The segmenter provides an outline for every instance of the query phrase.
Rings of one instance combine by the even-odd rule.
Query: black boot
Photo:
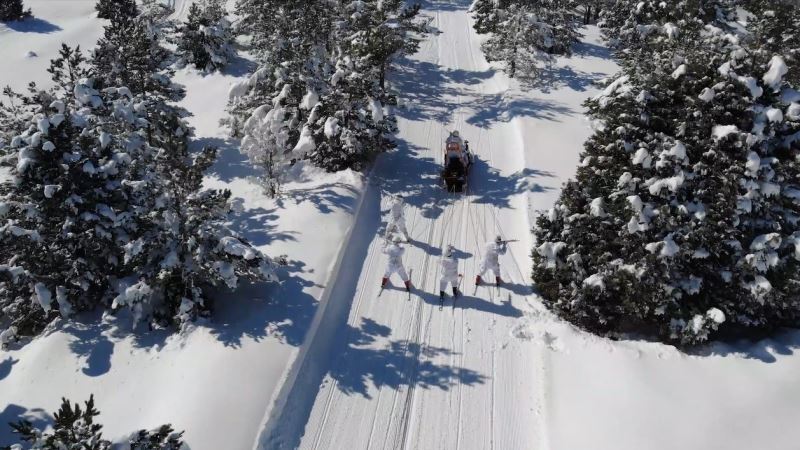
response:
[[[440,300],[442,300],[443,301],[445,297],[445,293],[442,289],[442,291],[440,291]]]
[[[453,287],[452,289],[453,293],[453,297],[455,298],[459,296],[459,293],[457,287]]]

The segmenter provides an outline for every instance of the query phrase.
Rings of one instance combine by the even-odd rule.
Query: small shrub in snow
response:
[[[201,70],[209,72],[223,69],[234,54],[234,39],[230,23],[227,18],[227,14],[220,0],[205,0],[200,3],[192,3],[186,21],[177,28],[177,48],[176,52],[180,59],[180,64],[190,64]]]
[[[731,332],[800,324],[800,188],[800,167],[796,155],[800,148],[800,118],[790,112],[800,100],[800,93],[786,80],[783,58],[717,28],[695,21],[682,23],[680,34],[696,38],[667,40],[653,34],[648,38],[660,41],[660,51],[629,60],[619,77],[587,104],[595,122],[595,134],[587,141],[576,179],[567,184],[554,208],[536,221],[533,278],[547,304],[562,316],[592,331],[612,334],[636,329],[667,341],[691,344],[708,339],[715,331]]]
[[[19,436],[20,443],[3,448],[3,450],[22,450],[22,443],[28,443],[31,450],[63,450],[67,449],[84,450],[107,450],[115,447],[113,443],[102,438],[102,425],[95,422],[95,418],[100,414],[94,405],[94,399],[92,395],[82,408],[77,404],[73,405],[66,399],[62,397],[62,403],[58,411],[54,413],[55,422],[51,431],[36,429],[33,424],[24,420],[10,424],[13,432]],[[143,430],[133,434],[127,443],[129,450],[180,450],[184,445],[181,440],[182,432],[176,434],[170,425],[163,425],[157,429],[150,431]]]
[[[31,9],[24,9],[23,0],[3,0],[0,4],[0,22],[4,22],[21,20],[31,16]]]

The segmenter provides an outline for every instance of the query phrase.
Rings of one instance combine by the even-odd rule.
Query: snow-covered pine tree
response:
[[[207,148],[196,154],[190,154],[186,143],[177,142],[160,150],[156,159],[158,179],[155,195],[137,199],[140,209],[148,212],[143,225],[137,234],[125,247],[124,262],[130,275],[127,279],[131,280],[113,301],[112,308],[127,307],[132,310],[135,322],[145,318],[160,326],[183,324],[210,313],[212,306],[205,293],[208,287],[236,288],[240,280],[257,281],[277,281],[274,262],[228,227],[227,222],[231,208],[229,191],[204,190],[202,186],[203,174],[216,160],[216,148]]]
[[[220,0],[203,0],[199,3],[192,3],[187,20],[177,27],[177,52],[180,64],[190,64],[201,70],[209,72],[223,69],[228,63],[234,52],[234,37],[232,33],[231,25],[227,18],[227,14]]]
[[[122,246],[128,239],[136,212],[131,210],[125,186],[139,185],[147,174],[129,168],[148,156],[140,128],[143,124],[130,90],[110,88],[99,91],[94,88],[79,50],[63,46],[59,58],[52,61],[50,69],[56,88],[47,92],[40,91],[26,101],[40,106],[27,128],[10,142],[13,183],[0,186],[0,242],[0,327],[20,335],[34,335],[58,315],[69,316],[71,312],[92,309],[110,295],[112,278],[121,272]]]
[[[395,58],[416,51],[419,35],[425,31],[426,23],[418,20],[419,5],[407,6],[402,0],[343,3],[338,13],[339,18],[334,33],[334,49],[330,55],[330,66],[335,70],[325,81],[324,88],[319,94],[319,102],[313,108],[301,135],[313,136],[316,147],[306,155],[315,165],[334,171],[350,168],[361,170],[374,154],[394,147],[392,135],[396,132],[396,119],[387,110],[396,104],[396,96],[388,90],[385,81],[389,67]]]
[[[15,92],[9,87],[3,88],[3,95],[4,99],[0,99],[0,151],[4,149],[8,149],[7,145],[13,137],[21,133],[28,123],[35,107],[25,103],[27,96]],[[0,165],[4,165],[4,157],[8,155],[0,153]]]
[[[404,52],[414,51],[418,42],[416,34],[424,31],[424,23],[417,20],[419,6],[407,6],[399,0],[385,1],[343,2],[334,6],[295,1],[278,8],[270,2],[242,0],[239,12],[246,11],[241,22],[242,30],[252,33],[253,47],[264,65],[249,80],[233,88],[231,109],[234,124],[244,135],[242,149],[254,163],[265,166],[274,192],[274,182],[287,163],[306,158],[321,167],[331,170],[362,167],[372,154],[392,146],[389,136],[394,130],[394,118],[384,110],[396,101],[385,87],[385,74],[393,59]],[[312,29],[314,33],[300,31]]]
[[[5,22],[21,20],[31,16],[31,9],[25,9],[22,0],[4,0],[0,5],[0,22]]]
[[[496,7],[497,21],[496,29],[482,47],[487,60],[501,62],[510,77],[516,77],[527,80],[535,79],[539,72],[541,63],[552,61],[552,54],[571,54],[572,45],[578,40],[575,18],[570,8],[561,1],[524,2],[511,2],[504,8]]]
[[[115,447],[112,443],[102,437],[102,426],[94,419],[101,414],[95,407],[93,396],[85,402],[83,409],[77,402],[74,406],[64,397],[58,411],[54,413],[54,422],[52,431],[38,430],[30,421],[23,420],[10,424],[13,432],[18,435],[20,443],[5,447],[0,447],[3,450],[22,450],[22,443],[28,443],[31,449],[38,450],[62,450],[66,449],[85,450],[107,450]],[[166,424],[150,431],[141,430],[130,437],[127,442],[129,450],[180,450],[184,444],[181,439],[183,432],[175,432],[170,424]]]
[[[797,181],[800,171],[795,157],[800,139],[800,94],[781,77],[785,74],[782,59],[750,58],[750,51],[720,28],[705,26],[702,21],[687,21],[673,38],[663,43],[663,50],[626,65],[622,74],[588,105],[597,129],[588,142],[575,180],[568,183],[555,207],[536,221],[533,277],[548,306],[569,320],[597,333],[643,332],[669,341],[691,344],[705,340],[715,331],[768,328],[800,322],[798,223],[800,212]]]
[[[136,96],[141,96],[140,109],[147,114],[148,132],[148,142],[151,146],[160,147],[166,142],[177,140],[185,141],[192,131],[181,119],[187,115],[186,111],[173,104],[185,96],[185,90],[172,82],[171,53],[159,43],[159,35],[153,33],[153,28],[143,20],[136,20],[126,23],[112,23],[105,27],[104,36],[99,40],[93,55],[92,64],[100,86],[125,86]]]
[[[654,0],[617,0],[614,4],[603,12],[602,25],[605,37],[616,51],[616,57],[623,60],[631,60],[634,64],[645,55],[660,52],[664,46],[668,47],[679,34],[682,39],[691,39],[702,31],[696,24],[708,24],[718,27],[727,27],[727,22],[734,16],[727,0],[672,0],[668,1]]]
[[[171,425],[168,424],[152,430],[141,430],[129,439],[128,444],[131,450],[182,450],[184,447],[181,439],[184,432],[175,432]]]
[[[747,39],[751,41],[750,47],[759,49],[764,52],[781,55],[787,64],[796,70],[790,70],[786,75],[786,79],[796,85],[800,82],[800,57],[800,3],[793,0],[743,0],[743,7],[748,11],[748,27],[750,33]]]
[[[479,34],[493,33],[497,31],[500,20],[500,12],[508,7],[510,0],[475,0],[472,5],[470,10],[475,21],[474,28]]]
[[[54,415],[53,431],[49,432],[35,428],[32,423],[24,420],[11,424],[13,431],[19,435],[20,441],[29,443],[36,450],[58,450],[69,449],[96,450],[106,450],[112,448],[112,443],[102,438],[102,425],[95,423],[95,417],[100,414],[95,407],[92,395],[82,410],[79,404],[72,405],[67,399],[62,398],[62,403],[59,409]],[[7,450],[21,449],[22,447],[10,446]]]
[[[135,0],[97,0],[95,7],[98,14],[98,18],[105,19],[115,22],[127,22],[136,18],[139,13]]]

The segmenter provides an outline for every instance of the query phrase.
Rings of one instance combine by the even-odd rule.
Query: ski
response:
[[[445,297],[440,297],[439,302],[439,311],[442,311],[443,309],[443,308]]]

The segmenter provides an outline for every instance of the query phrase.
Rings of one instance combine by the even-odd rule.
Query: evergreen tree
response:
[[[726,0],[689,0],[665,2],[658,0],[616,0],[613,5],[603,11],[602,27],[605,36],[612,48],[617,49],[616,56],[623,60],[631,60],[633,64],[649,55],[671,47],[674,40],[698,39],[703,30],[702,25],[708,24],[721,28],[728,28],[727,22],[732,19],[733,11]]]
[[[171,425],[167,424],[150,431],[141,430],[129,439],[130,450],[180,450],[184,447],[181,438],[184,432],[175,432]]]
[[[31,9],[24,10],[23,0],[4,0],[0,5],[0,22],[4,22],[22,20],[31,16]]]
[[[124,186],[140,182],[145,175],[129,169],[132,163],[147,156],[133,99],[128,90],[107,89],[101,92],[93,88],[80,50],[63,46],[59,57],[51,63],[50,72],[56,85],[52,91],[39,91],[27,101],[41,106],[24,131],[12,139],[9,145],[14,182],[0,187],[0,216],[4,222],[0,229],[2,268],[0,277],[0,327],[14,327],[20,335],[35,334],[57,315],[67,316],[74,310],[92,309],[105,298],[110,288],[109,279],[120,272],[121,244],[128,238],[134,212],[130,211]]]
[[[501,11],[507,9],[510,2],[509,0],[476,0],[472,5],[471,12],[475,21],[474,28],[479,34],[493,33],[497,31],[500,21]]]
[[[414,52],[418,43],[417,34],[424,32],[425,24],[417,20],[419,5],[407,6],[400,0],[341,3],[334,8],[313,2],[288,2],[281,7],[269,1],[257,2],[243,0],[238,4],[242,15],[241,30],[251,33],[254,50],[263,65],[248,81],[233,87],[231,111],[235,130],[243,134],[242,149],[254,163],[266,167],[269,191],[274,193],[282,171],[297,160],[306,159],[328,170],[363,167],[373,154],[391,147],[396,120],[384,109],[397,101],[386,87],[385,78],[393,59],[406,52]]]
[[[135,0],[97,0],[95,8],[98,13],[98,18],[105,19],[115,22],[128,22],[136,18],[139,13]]]
[[[234,38],[232,34],[231,25],[226,16],[226,12],[220,0],[205,0],[201,3],[192,3],[187,20],[177,30],[177,53],[182,64],[191,64],[201,70],[208,71],[222,70],[227,64],[234,52],[233,48]]]
[[[800,206],[795,200],[800,169],[795,158],[800,134],[799,95],[783,76],[786,72],[782,58],[752,57],[753,51],[720,27],[705,27],[702,21],[680,21],[679,36],[658,40],[660,51],[648,54],[631,52],[621,75],[588,105],[598,129],[586,144],[583,161],[574,181],[567,183],[554,209],[536,221],[533,277],[547,304],[567,319],[595,332],[614,334],[627,331],[644,332],[665,340],[690,344],[706,340],[714,331],[796,325],[800,319],[798,277],[800,252],[796,252]]]
[[[158,147],[173,145],[173,140],[184,144],[190,136],[191,130],[182,119],[189,113],[173,104],[185,97],[185,90],[172,82],[171,55],[159,42],[159,36],[143,19],[126,23],[112,23],[105,28],[104,36],[100,39],[94,53],[92,62],[94,71],[97,75],[100,86],[125,86],[135,95],[141,97],[140,109],[146,113],[146,121],[148,142],[151,146]]]
[[[11,424],[13,431],[19,435],[21,441],[32,445],[32,449],[45,450],[79,449],[84,450],[106,450],[112,447],[111,442],[102,438],[102,425],[95,423],[94,419],[99,413],[94,406],[93,395],[89,398],[83,410],[77,403],[73,406],[64,397],[60,408],[54,415],[55,421],[52,432],[46,433],[42,430],[37,429],[28,421],[22,421]],[[13,450],[16,446],[6,447],[6,450]]]
[[[73,405],[66,399],[62,397],[62,403],[59,409],[54,415],[55,422],[52,431],[45,432],[34,427],[32,423],[24,420],[11,424],[12,431],[19,436],[20,441],[30,444],[32,450],[62,450],[66,449],[85,450],[106,450],[114,447],[112,443],[102,437],[102,425],[95,422],[95,418],[100,414],[94,405],[94,399],[91,395],[89,400],[85,402],[83,410],[78,404]],[[183,445],[181,438],[183,432],[175,432],[171,426],[167,424],[150,431],[142,430],[132,435],[128,442],[129,450],[180,450]],[[2,450],[22,450],[21,443],[7,447]]]
[[[540,63],[552,62],[552,55],[560,54],[569,55],[573,45],[578,39],[575,20],[571,8],[562,1],[552,1],[521,2],[508,2],[507,6],[501,7],[502,1],[493,5],[491,13],[487,15],[488,4],[476,3],[474,10],[476,14],[476,28],[480,32],[492,32],[482,48],[488,61],[497,61],[502,63],[510,77],[517,77],[530,80],[536,78],[540,69]]]
[[[800,5],[790,0],[744,0],[744,7],[750,14],[748,28],[751,32],[747,38],[750,42],[749,46],[759,52],[774,55],[780,55],[790,67],[797,68],[800,64]],[[800,70],[790,70],[786,75],[787,80],[797,85],[800,83]]]
[[[137,200],[140,210],[149,211],[136,236],[125,247],[124,262],[132,277],[138,277],[138,282],[125,286],[114,300],[111,308],[128,307],[133,311],[135,322],[145,318],[161,326],[186,323],[210,313],[212,306],[204,294],[207,287],[236,288],[240,279],[278,281],[274,271],[275,263],[227,227],[227,219],[231,210],[230,191],[202,190],[203,174],[216,160],[216,149],[208,148],[195,155],[190,155],[186,144],[179,144],[161,150],[156,159],[159,183],[156,190]]]

